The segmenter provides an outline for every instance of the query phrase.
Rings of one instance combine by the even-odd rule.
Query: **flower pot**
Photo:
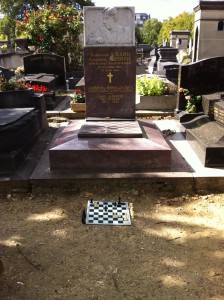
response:
[[[76,103],[70,102],[70,106],[72,110],[72,111],[77,112],[85,112],[86,110],[86,103]]]

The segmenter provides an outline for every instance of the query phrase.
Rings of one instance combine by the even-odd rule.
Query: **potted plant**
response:
[[[136,99],[136,109],[140,109],[142,110],[146,109],[153,110],[174,110],[176,105],[176,97],[177,87],[176,85],[161,78],[157,76],[148,78],[146,75],[140,76],[142,77],[137,77],[136,82],[136,88],[137,92]]]
[[[202,111],[202,99],[201,95],[198,95],[196,96],[189,91],[188,89],[180,88],[179,91],[179,93],[183,93],[184,96],[187,102],[186,103],[186,112],[189,113],[198,113]]]
[[[21,107],[19,106],[24,107],[24,103],[27,103],[27,99],[30,97],[34,94],[34,90],[33,89],[26,86],[26,82],[22,79],[18,80],[11,78],[10,80],[6,80],[4,76],[0,74],[0,107],[3,108],[7,107],[8,108]]]
[[[85,94],[81,89],[76,89],[74,92],[74,94],[70,95],[71,99],[70,101],[70,105],[71,109],[75,112],[84,111],[86,110],[86,106],[85,99],[86,101]]]

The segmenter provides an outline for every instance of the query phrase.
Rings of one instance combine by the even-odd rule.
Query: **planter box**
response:
[[[176,106],[177,95],[172,95],[152,96],[146,96],[136,95],[136,110],[160,110],[162,111],[173,110],[177,107]]]
[[[72,111],[77,112],[86,111],[86,103],[70,103],[70,108],[71,106]]]

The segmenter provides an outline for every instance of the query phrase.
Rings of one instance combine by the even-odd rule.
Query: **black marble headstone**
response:
[[[37,74],[41,73],[48,74],[52,74],[58,76],[58,84],[64,85],[66,84],[65,73],[66,73],[65,66],[65,57],[54,54],[48,53],[44,53],[42,54],[37,54],[29,55],[24,57],[24,67],[25,75]]]
[[[186,65],[179,65],[178,82],[178,88],[184,88],[189,90],[195,95],[200,95],[224,91],[224,56],[222,57],[215,57],[201,60],[197,62]],[[181,93],[178,92],[177,103],[177,109],[181,110],[183,106],[181,98]]]

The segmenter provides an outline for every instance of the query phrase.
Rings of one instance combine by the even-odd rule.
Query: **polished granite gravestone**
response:
[[[214,93],[216,94],[202,95],[202,105],[204,114],[206,114],[212,120],[214,120],[214,111],[215,103],[222,101],[222,94],[220,93]]]
[[[222,99],[224,76],[224,57],[212,57],[214,58],[204,59],[192,64],[179,66],[178,83],[178,89],[177,106],[175,118],[179,120],[182,125],[186,128],[186,138],[205,167],[224,167],[224,157],[223,153],[224,149],[223,139],[224,135],[224,127],[213,120],[219,119],[217,112],[215,118],[215,109]],[[189,113],[180,110],[184,110],[186,106],[186,100],[183,93],[179,93],[179,88],[185,88],[190,90],[195,95],[202,95],[202,110],[198,113]],[[216,111],[221,111],[217,107]]]
[[[43,53],[41,54],[35,54],[29,55],[24,57],[24,66],[25,76],[27,76],[26,80],[32,83],[37,84],[42,84],[51,88],[61,87],[66,85],[65,72],[66,74],[65,65],[65,58],[61,56],[55,54],[47,53]]]
[[[95,33],[91,31],[91,27],[86,25],[89,31],[89,40],[88,37],[88,30],[85,36],[87,45],[84,49],[84,67],[86,102],[86,120],[80,121],[74,121],[66,127],[49,151],[50,170],[89,172],[137,172],[157,170],[170,170],[171,166],[171,149],[166,142],[157,126],[151,122],[135,121],[135,97],[136,75],[136,50],[133,45],[134,41],[134,33],[129,35],[129,28],[116,24],[115,25],[119,30],[115,36],[108,32],[110,27],[106,28],[106,20],[115,14],[123,18],[122,23],[124,25],[126,15],[131,22],[130,28],[134,29],[134,13],[133,9],[125,8],[90,8],[89,7],[84,10],[84,18],[87,23],[95,20],[95,23],[99,23],[99,20],[105,18],[104,13],[109,13],[101,27],[99,31],[95,27]],[[117,44],[118,33],[122,34],[126,33],[127,40],[123,46],[121,39]],[[113,17],[111,23],[116,22]],[[96,21],[96,15],[100,17]],[[103,44],[98,45],[97,41]],[[88,18],[85,17],[87,12]]]
[[[224,167],[224,126],[220,125],[215,121],[210,120],[208,116],[202,115],[189,122],[183,124],[186,129],[186,139],[189,143],[205,167]]]
[[[27,108],[6,108],[0,109],[0,173],[10,173],[14,172],[17,168],[23,161],[29,150],[40,133],[42,129],[40,118],[39,110],[33,107]]]
[[[176,117],[178,120],[180,115],[178,114],[186,109],[186,100],[183,93],[179,93],[179,88],[188,89],[192,94],[197,95],[204,95],[213,93],[222,92],[223,90],[224,74],[224,56],[222,57],[215,57],[201,60],[197,62],[187,65],[180,65],[178,75],[178,89],[176,109],[176,113],[177,113]],[[190,121],[191,114],[188,114],[188,121]],[[182,112],[181,118],[183,114],[187,112]],[[192,115],[193,118],[196,117]],[[185,119],[183,122],[187,121]]]
[[[84,57],[85,67],[84,65],[85,77],[86,109],[86,118],[116,118],[135,119],[135,94],[136,66],[136,48],[127,46],[125,47],[86,47],[84,50]]]
[[[64,130],[49,151],[50,166],[51,170],[60,170],[86,172],[98,172],[102,171],[111,172],[129,172],[158,171],[166,171],[171,169],[171,149],[163,137],[156,125],[149,121],[133,121],[137,131],[139,132],[136,137],[133,137],[133,132],[130,125],[130,130],[125,126],[125,122],[119,122],[113,121],[102,123],[97,127],[98,121],[94,126],[93,137],[90,132],[84,137],[79,137],[79,133],[84,131],[79,129],[87,123],[84,121],[72,121]],[[113,133],[111,138],[111,130],[107,131],[107,125],[116,127],[116,135]],[[105,125],[104,130],[101,128]],[[128,137],[128,130],[130,135]]]
[[[219,123],[224,126],[224,100],[217,102],[214,104],[214,119]]]

